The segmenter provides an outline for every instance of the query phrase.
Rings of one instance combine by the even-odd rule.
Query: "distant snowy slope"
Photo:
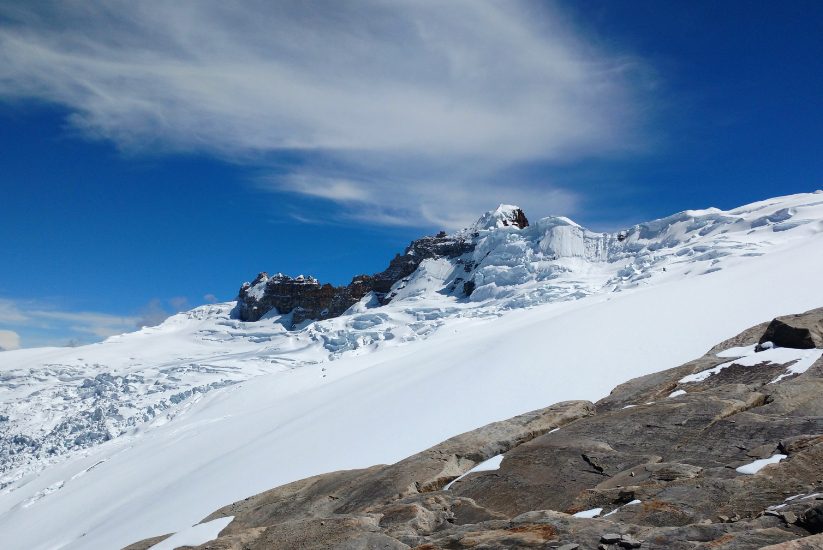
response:
[[[379,308],[367,297],[343,316],[286,330],[276,314],[253,324],[231,319],[231,304],[206,306],[173,317],[162,325],[81,348],[22,350],[0,354],[0,434],[4,459],[0,495],[0,537],[15,549],[115,548],[152,535],[182,530],[222,505],[289,481],[322,472],[394,461],[462,431],[562,400],[599,398],[627,378],[671,367],[702,354],[715,342],[777,315],[823,306],[819,280],[823,262],[823,193],[776,198],[726,212],[711,210],[687,212],[611,234],[592,233],[564,218],[547,218],[522,229],[510,226],[474,228],[475,249],[464,258],[426,260],[411,276],[395,284],[392,302]],[[468,299],[455,285],[457,277],[476,283]]]

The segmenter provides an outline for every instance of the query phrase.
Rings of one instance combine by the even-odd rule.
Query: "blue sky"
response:
[[[500,202],[519,203],[531,217],[562,213],[596,230],[611,230],[688,208],[731,207],[767,197],[823,188],[823,5],[819,2],[607,2],[363,2],[248,2],[230,9],[218,2],[142,3],[0,2],[0,312],[0,347],[90,342],[208,301],[232,299],[241,283],[262,270],[312,274],[327,282],[345,283],[356,273],[378,271],[413,238],[434,230],[459,228]]]

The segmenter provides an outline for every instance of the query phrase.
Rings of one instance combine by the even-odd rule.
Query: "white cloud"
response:
[[[33,310],[27,313],[27,319],[32,324],[40,323],[49,326],[65,326],[74,332],[89,334],[99,338],[103,338],[113,335],[132,331],[136,328],[137,318],[132,316],[120,316],[95,312],[74,312],[55,310]]]
[[[25,314],[20,310],[16,303],[10,300],[0,298],[0,323],[18,323],[24,321],[26,318]]]
[[[513,163],[538,160],[558,162],[635,150],[641,145],[637,75],[638,61],[597,49],[553,6],[535,3],[468,0],[436,1],[280,2],[248,1],[241,4],[212,1],[155,3],[89,1],[21,4],[0,7],[6,23],[0,30],[0,97],[33,97],[69,106],[72,125],[89,135],[112,140],[127,149],[203,150],[262,167],[279,150],[313,155],[312,170],[295,169],[272,188],[327,199],[343,205],[357,218],[377,208],[373,220],[389,223],[427,222],[426,211],[438,220],[447,217],[438,194],[447,176],[453,193],[475,197],[501,188],[491,178],[496,171]],[[552,182],[512,182],[514,195],[537,186],[552,195]],[[317,162],[333,166],[346,177],[316,176]],[[385,191],[387,177],[402,189],[399,197]],[[419,166],[430,166],[429,174],[421,173]],[[481,212],[495,201],[486,199]]]
[[[12,350],[20,348],[20,339],[19,335],[15,332],[10,330],[0,330],[0,350]]]
[[[387,225],[428,225],[446,228],[460,228],[468,226],[478,218],[481,213],[502,203],[513,203],[522,207],[530,215],[573,211],[579,202],[575,193],[548,186],[463,181],[458,173],[440,180],[433,176],[423,177],[412,181],[386,176],[360,180],[342,180],[338,177],[303,170],[296,185],[292,177],[264,180],[261,185],[281,190],[309,194],[343,203],[348,207],[344,218],[350,221]],[[340,197],[338,191],[341,187],[350,190],[347,197]],[[304,223],[313,221],[298,214],[294,218]],[[310,186],[310,191],[302,191]]]
[[[174,297],[164,302],[158,299],[151,300],[135,315],[115,315],[106,313],[89,311],[69,311],[50,303],[27,300],[13,300],[0,297],[0,347],[10,350],[12,345],[19,347],[21,339],[26,346],[65,345],[69,342],[86,343],[100,340],[113,335],[131,332],[144,326],[154,326],[164,321],[171,314],[167,306],[176,312],[189,307],[187,299],[183,297]]]

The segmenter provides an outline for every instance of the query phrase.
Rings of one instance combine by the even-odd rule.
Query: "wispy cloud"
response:
[[[15,302],[0,298],[0,323],[19,323],[26,320],[26,315],[20,309]]]
[[[29,301],[22,301],[0,298],[0,348],[11,349],[22,346],[26,347],[48,345],[66,345],[70,343],[88,343],[100,340],[113,335],[133,331],[144,326],[151,326],[161,323],[171,314],[189,307],[186,298],[177,297],[166,301],[155,299],[146,304],[137,314],[124,316],[90,311],[69,311],[49,303]]]
[[[129,316],[120,316],[88,311],[74,312],[54,310],[33,310],[27,313],[28,324],[47,326],[61,325],[70,327],[73,331],[100,338],[104,338],[112,335],[131,331],[137,328],[137,318]]]
[[[154,3],[101,1],[10,3],[0,9],[0,95],[8,99],[33,97],[69,106],[73,126],[91,136],[109,139],[130,150],[200,150],[264,168],[280,151],[312,158],[289,166],[282,177],[268,178],[268,189],[325,198],[343,206],[346,214],[375,223],[454,223],[464,215],[455,215],[442,196],[444,185],[455,198],[468,198],[474,215],[494,202],[488,195],[505,189],[507,198],[540,187],[543,198],[560,196],[555,181],[494,181],[501,167],[528,161],[566,162],[588,156],[621,154],[642,148],[642,62],[596,48],[554,4],[468,0],[448,1],[268,2],[252,0],[239,4],[214,1]],[[562,206],[574,205],[568,189]]]
[[[462,228],[475,221],[479,214],[500,203],[516,203],[531,212],[549,208],[551,212],[570,212],[578,206],[578,196],[573,192],[552,186],[500,181],[495,182],[463,180],[458,173],[441,177],[431,174],[426,177],[410,178],[388,175],[381,177],[342,179],[343,175],[328,175],[317,169],[311,172],[307,168],[300,176],[290,177],[267,178],[260,181],[261,186],[289,192],[301,193],[336,201],[348,207],[339,217],[343,220],[386,225],[426,225],[448,228]],[[294,213],[293,218],[302,223],[317,223],[319,221]],[[346,196],[341,196],[340,189],[346,189]]]

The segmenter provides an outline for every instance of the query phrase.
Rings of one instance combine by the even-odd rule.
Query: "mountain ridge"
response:
[[[409,276],[427,259],[455,259],[473,251],[478,231],[507,227],[522,229],[530,225],[523,210],[517,206],[501,204],[494,210],[488,211],[470,227],[451,235],[443,231],[431,236],[425,236],[411,242],[402,253],[398,253],[385,270],[371,275],[362,274],[354,276],[348,285],[334,287],[327,283],[322,285],[315,277],[300,275],[293,277],[278,273],[272,277],[261,271],[251,283],[245,282],[239,290],[234,314],[242,321],[256,321],[272,312],[281,315],[292,314],[292,327],[305,321],[336,317],[342,314],[366,295],[372,293],[379,304],[384,305],[392,299],[391,288],[399,281]],[[466,295],[470,295],[474,287],[474,282],[466,281],[458,290]],[[464,270],[468,273],[472,268],[471,264],[464,264]]]
[[[397,254],[384,271],[371,275],[356,275],[348,285],[335,287],[301,275],[292,277],[279,273],[272,277],[263,271],[250,283],[244,283],[239,290],[234,314],[242,321],[256,321],[267,315],[291,315],[290,329],[309,321],[338,317],[370,293],[378,305],[385,305],[394,298],[393,288],[408,282],[410,276],[427,260],[450,260],[455,273],[449,285],[441,290],[458,298],[470,298],[476,289],[490,281],[496,286],[500,281],[491,271],[507,264],[527,263],[531,258],[543,265],[535,267],[538,279],[549,280],[563,272],[586,270],[585,266],[569,265],[576,257],[592,264],[629,261],[624,270],[617,271],[599,285],[618,288],[621,281],[635,282],[650,275],[650,268],[659,263],[667,250],[685,257],[693,256],[711,263],[713,270],[721,258],[734,252],[733,247],[721,245],[721,234],[768,227],[774,232],[788,231],[811,221],[797,216],[797,205],[768,210],[778,198],[754,203],[725,212],[716,208],[688,210],[613,232],[596,233],[563,216],[548,216],[531,225],[521,207],[503,204],[485,213],[471,226],[451,234],[443,232],[412,241],[402,254]],[[519,253],[512,258],[489,258],[497,249],[515,243],[514,232],[524,232]],[[822,199],[799,207],[812,207],[823,203]],[[746,253],[758,254],[753,245]],[[747,243],[739,243],[738,249],[745,248]]]

